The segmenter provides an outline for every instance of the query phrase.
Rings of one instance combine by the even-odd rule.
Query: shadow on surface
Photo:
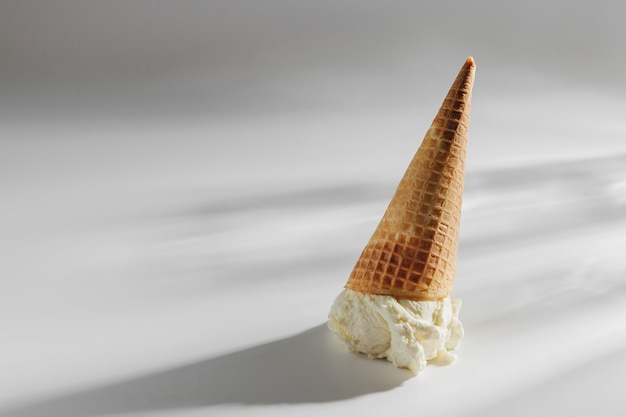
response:
[[[388,390],[400,385],[413,375],[408,371],[397,369],[385,361],[369,359],[363,356],[349,353],[336,343],[324,324],[294,336],[277,341],[175,368],[129,379],[52,398],[35,401],[0,413],[4,417],[81,417],[209,406],[221,404],[265,404],[330,402]]]
[[[366,203],[380,200],[383,207],[387,205],[385,201],[393,196],[393,191],[397,184],[382,182],[371,182],[369,183],[356,183],[338,184],[322,187],[299,189],[290,189],[246,196],[237,196],[218,201],[208,202],[204,205],[188,211],[186,215],[202,216],[231,215],[242,212],[266,210],[295,210],[317,208],[322,208],[330,206],[342,206]]]
[[[584,417],[592,415],[601,415],[605,417],[622,417],[626,408],[626,398],[623,394],[622,376],[626,371],[626,349],[622,348],[614,352],[599,355],[594,358],[584,358],[578,363],[574,363],[551,378],[545,380],[539,377],[536,383],[531,384],[526,388],[515,392],[508,396],[501,396],[492,403],[468,415],[473,417],[494,416],[516,417],[521,416],[546,416],[565,415],[573,417]]]

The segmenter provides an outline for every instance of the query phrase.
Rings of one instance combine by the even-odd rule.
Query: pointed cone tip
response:
[[[466,61],[466,64],[471,67],[475,67],[475,62],[472,56],[469,56]]]

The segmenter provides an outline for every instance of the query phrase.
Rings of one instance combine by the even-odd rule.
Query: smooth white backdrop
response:
[[[622,415],[626,403],[619,389],[626,366],[626,262],[623,255],[626,239],[626,59],[622,52],[624,6],[611,1],[590,2],[536,1],[520,3],[476,2],[232,1],[4,1],[0,6],[0,231],[0,330],[0,416],[34,417],[256,415],[372,415],[397,412],[435,415]],[[345,353],[324,328],[327,313],[384,209],[461,65],[469,54],[477,63],[467,165],[467,176],[455,297],[462,298],[466,337],[451,367],[430,367],[417,377],[388,364]]]

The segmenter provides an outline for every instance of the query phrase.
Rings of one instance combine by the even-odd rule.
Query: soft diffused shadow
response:
[[[581,358],[580,363],[574,363],[551,378],[544,380],[539,377],[536,382],[531,384],[525,389],[494,399],[493,403],[468,415],[479,417],[490,416],[505,416],[509,417],[526,416],[548,416],[565,415],[573,417],[578,416],[602,415],[604,417],[622,417],[626,408],[626,399],[623,394],[622,374],[626,373],[626,349],[622,349],[592,358]]]
[[[299,210],[303,208],[310,209],[360,204],[380,200],[384,202],[393,195],[393,191],[396,185],[392,183],[371,182],[373,183],[357,183],[337,184],[321,187],[302,189],[292,189],[248,196],[240,196],[218,201],[208,202],[204,205],[188,211],[186,215],[202,216],[231,215],[238,213],[262,210],[283,210],[290,209]]]
[[[413,375],[408,371],[397,369],[385,361],[368,359],[361,355],[350,354],[337,344],[324,324],[295,336],[195,363],[57,397],[30,403],[0,413],[4,417],[80,417],[148,411],[202,407],[228,403],[249,404],[310,403],[336,401],[376,392],[386,391],[398,386]]]

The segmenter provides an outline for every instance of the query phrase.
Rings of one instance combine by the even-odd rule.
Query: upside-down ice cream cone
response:
[[[335,301],[330,311],[328,326],[349,350],[366,354],[374,358],[385,357],[397,366],[408,368],[416,373],[422,370],[430,360],[443,364],[449,363],[455,358],[448,351],[456,348],[464,333],[458,317],[461,301],[451,299],[450,295],[455,276],[470,106],[475,67],[472,57],[466,60],[418,150],[405,173],[384,215],[357,262],[345,286]]]
[[[399,298],[415,300],[438,300],[450,295],[455,275],[464,175],[464,170],[472,86],[474,77],[474,62],[470,56],[463,66],[417,152],[405,173],[381,221],[361,255],[346,284],[346,288],[366,294],[389,295]]]

